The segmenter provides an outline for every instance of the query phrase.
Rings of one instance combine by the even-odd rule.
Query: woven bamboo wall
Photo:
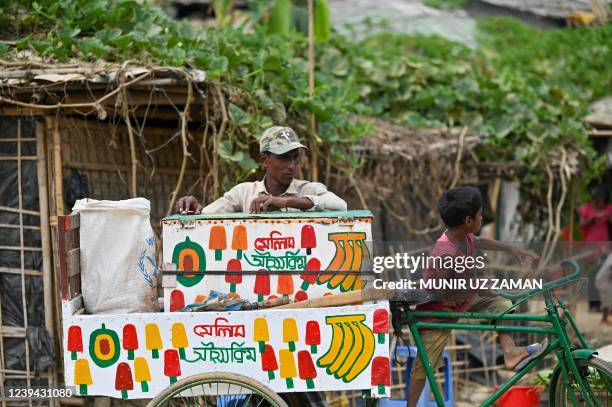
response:
[[[131,170],[131,158],[128,135],[125,126],[96,121],[90,121],[74,118],[64,118],[59,121],[61,141],[65,204],[66,211],[69,212],[75,200],[86,196],[95,199],[117,200],[130,198]],[[136,129],[136,156],[138,161],[137,182],[137,195],[149,199],[151,203],[151,219],[153,226],[158,227],[168,208],[169,198],[177,183],[182,159],[182,147],[180,137],[174,137],[179,129],[172,127],[159,127],[145,126],[141,133]],[[199,152],[196,143],[191,143],[190,150],[192,158],[188,160],[187,169],[179,197],[188,193],[201,197],[201,185],[197,179],[207,171],[203,166],[200,172]]]
[[[42,130],[38,120],[32,118],[14,117],[1,117],[0,122],[0,394],[10,394],[10,388],[56,387],[55,378],[54,344],[53,313],[51,298],[51,282],[50,253],[46,189],[39,186],[46,184],[46,173],[44,163],[44,147]],[[41,401],[36,405],[50,405],[48,401]],[[24,405],[33,405],[30,400],[20,403]],[[15,404],[1,401],[2,406]]]

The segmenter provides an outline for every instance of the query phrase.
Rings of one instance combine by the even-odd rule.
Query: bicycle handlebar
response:
[[[567,265],[573,267],[574,271],[571,273],[557,280],[542,284],[542,288],[533,289],[525,291],[515,292],[504,290],[491,290],[496,294],[504,298],[511,300],[519,300],[533,295],[537,293],[552,289],[566,284],[578,278],[581,272],[580,266],[575,259],[561,261],[561,265]]]

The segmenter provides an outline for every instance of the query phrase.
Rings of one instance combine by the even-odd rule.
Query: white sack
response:
[[[80,254],[82,293],[86,311],[91,314],[144,312],[152,312],[157,310],[157,284],[155,246],[155,238],[149,220],[150,202],[142,197],[119,201],[100,201],[89,199],[78,200],[72,210],[80,214]]]

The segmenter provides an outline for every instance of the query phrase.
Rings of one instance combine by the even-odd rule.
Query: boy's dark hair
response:
[[[460,225],[464,223],[467,217],[474,217],[483,206],[481,193],[477,188],[469,186],[463,186],[450,189],[445,192],[439,200],[438,205],[438,210],[441,217],[447,227],[452,227]]]

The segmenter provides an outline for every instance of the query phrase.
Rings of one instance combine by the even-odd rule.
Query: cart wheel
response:
[[[551,407],[582,406],[609,406],[612,400],[612,364],[596,357],[592,357],[588,360],[578,359],[574,359],[590,400],[586,400],[581,393],[580,386],[574,375],[572,374],[569,382],[567,382],[559,366],[554,370],[550,385],[550,393],[549,403]]]
[[[191,376],[177,382],[165,389],[149,402],[147,407],[170,406],[209,406],[240,407],[255,406],[288,407],[287,403],[280,398],[273,390],[256,380],[239,374],[223,372],[211,372]]]

